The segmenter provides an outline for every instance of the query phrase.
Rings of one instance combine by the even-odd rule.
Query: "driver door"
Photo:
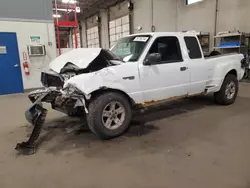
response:
[[[148,54],[158,53],[162,57],[158,62],[153,62],[149,65],[141,64],[139,68],[140,76],[140,81],[142,93],[144,98],[144,102],[149,102],[163,100],[175,97],[179,97],[187,95],[188,91],[189,79],[189,70],[186,62],[183,60],[178,37],[167,36],[169,37],[162,37],[156,38],[149,51]]]

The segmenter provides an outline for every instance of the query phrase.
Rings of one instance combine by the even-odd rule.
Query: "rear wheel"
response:
[[[215,93],[214,98],[215,96],[215,102],[218,104],[225,105],[229,105],[234,103],[236,99],[238,92],[239,83],[235,75],[230,74],[228,75],[227,75],[225,79],[219,92]]]
[[[89,112],[87,115],[87,119],[90,130],[95,134],[101,139],[111,139],[119,136],[123,134],[128,128],[130,124],[132,118],[131,105],[129,101],[126,97],[119,93],[113,92],[109,92],[101,95],[95,99],[90,103],[89,108],[88,107]]]

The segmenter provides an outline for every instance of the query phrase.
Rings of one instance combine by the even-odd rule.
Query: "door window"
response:
[[[155,53],[159,53],[161,56],[161,62],[159,62],[160,64],[167,63],[183,62],[181,51],[179,42],[177,37],[160,37],[158,38],[157,38],[151,47],[149,51],[149,54]]]
[[[184,37],[185,42],[187,47],[190,59],[198,59],[202,58],[202,56],[199,44],[196,38],[194,37]]]

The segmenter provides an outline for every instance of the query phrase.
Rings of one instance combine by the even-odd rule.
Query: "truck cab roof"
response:
[[[196,36],[196,34],[191,32],[150,32],[146,33],[140,33],[129,35],[130,36],[140,36],[149,35],[157,37],[166,36],[178,36],[182,37],[189,36]]]

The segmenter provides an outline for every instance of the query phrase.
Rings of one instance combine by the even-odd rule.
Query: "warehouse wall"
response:
[[[31,44],[29,36],[41,36],[41,44],[44,44],[46,47],[46,51],[47,55],[39,57],[30,57],[28,60],[30,72],[30,75],[25,75],[22,65],[22,74],[24,89],[37,88],[42,86],[40,82],[40,75],[41,71],[48,69],[49,64],[56,56],[56,47],[55,40],[54,23],[41,23],[27,22],[5,21],[0,21],[0,32],[16,32],[17,36],[18,47],[19,49],[20,65],[22,64],[23,55],[22,54],[23,52],[27,52],[27,45]],[[47,42],[52,41],[52,46],[49,46]]]
[[[133,23],[135,33],[140,32],[147,32],[151,31],[153,25],[155,27],[155,31],[176,31],[177,27],[177,7],[176,0],[134,0],[133,2],[134,4],[133,19],[134,25]],[[141,27],[142,29],[138,31],[138,27]]]
[[[55,33],[53,21],[52,16],[52,4],[51,0],[24,0],[20,1],[14,0],[8,0],[6,1],[0,1],[0,32],[15,32],[17,35],[18,49],[19,47],[20,66],[23,61],[23,52],[27,52],[27,45],[31,45],[30,36],[40,36],[40,44],[46,45],[46,51],[47,55],[39,57],[30,57],[28,60],[30,72],[29,76],[25,75],[24,71],[21,65],[24,89],[36,88],[41,87],[40,79],[40,75],[42,70],[48,69],[49,64],[56,56],[56,48]],[[50,41],[52,44],[50,47],[48,44]]]
[[[155,27],[155,31],[176,31],[177,27],[177,7],[176,0],[154,0],[152,1],[153,11],[153,24]]]
[[[86,21],[82,20],[80,21],[81,29],[81,33],[80,33],[82,41],[82,46],[83,48],[87,47],[87,30],[86,32],[87,28]]]
[[[178,9],[177,17],[177,30],[180,31],[189,30],[208,31],[213,33],[214,32],[215,20],[215,14],[216,0],[207,0],[203,2],[199,2],[194,4],[189,5],[185,5],[185,3],[181,0],[177,0],[177,11]]]
[[[124,16],[129,14],[129,11],[127,6],[127,2],[125,1],[109,8],[109,20],[113,20]]]
[[[151,31],[151,27],[153,23],[152,22],[152,13],[151,4],[151,0],[135,0],[133,1],[134,5],[134,8],[132,17],[133,19],[133,23],[134,33],[144,32],[148,32]],[[141,27],[141,30],[138,30],[139,27]]]
[[[87,29],[91,28],[95,26],[98,26],[98,20],[97,22],[96,18],[98,15],[99,14],[95,15],[87,19]]]
[[[5,18],[10,19],[15,19],[16,21],[16,18],[22,19],[41,20],[52,20],[52,1],[50,0],[1,0],[0,3],[0,17],[2,21],[4,17]]]
[[[108,15],[108,11],[106,10],[101,10],[100,13],[101,22],[100,27],[101,31],[100,34],[101,40],[101,44],[102,48],[109,49],[109,28],[108,21],[109,23]]]
[[[246,32],[250,32],[250,26],[249,22],[250,14],[250,0],[219,0],[218,3],[218,14],[217,27],[217,31],[239,30],[242,31]]]
[[[213,35],[215,30],[215,25],[216,5],[216,0],[207,0],[193,4],[189,5],[186,5],[183,0],[177,0],[177,31],[196,30],[196,31],[209,32]],[[213,37],[210,37],[210,46],[213,46]]]
[[[152,26],[155,26],[155,31],[175,31],[194,30],[198,31],[209,32],[211,36],[210,39],[210,46],[212,50],[214,40],[213,38],[217,26],[216,34],[218,31],[238,30],[245,32],[250,32],[250,24],[247,23],[247,20],[250,16],[250,0],[218,0],[218,9],[217,20],[216,17],[216,0],[206,0],[190,5],[186,5],[184,0],[131,0],[134,4],[134,9],[131,14],[131,23],[132,33],[147,32],[151,32]],[[109,20],[112,20],[128,13],[126,2],[125,2],[109,8]],[[107,12],[102,11],[100,12],[102,29],[101,30],[101,40],[104,48],[106,48],[108,31],[107,26],[108,22],[107,17]]]

